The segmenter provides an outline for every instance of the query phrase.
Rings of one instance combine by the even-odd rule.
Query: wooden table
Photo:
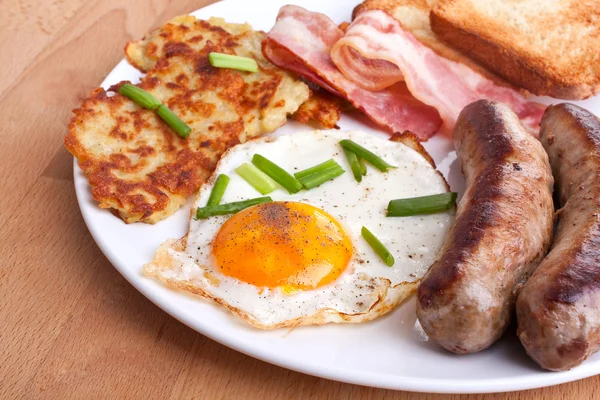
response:
[[[73,186],[72,159],[62,145],[65,128],[78,101],[98,84],[121,58],[123,45],[173,16],[195,10],[213,1],[207,0],[186,0],[170,2],[166,0],[93,1],[77,0],[5,0],[0,3],[0,157],[0,323],[0,398],[74,398],[79,399],[100,398],[305,399],[309,398],[396,399],[457,399],[462,396],[420,395],[366,388],[324,380],[289,371],[258,361],[217,344],[179,323],[148,301],[124,280],[101,253],[88,232],[78,209]],[[600,376],[573,383],[539,390],[489,396],[496,399],[600,398]]]

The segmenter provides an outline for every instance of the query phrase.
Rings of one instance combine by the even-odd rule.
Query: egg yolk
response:
[[[352,256],[352,244],[342,227],[333,217],[322,210],[307,204],[292,202],[269,202],[246,209],[232,216],[220,229],[213,242],[212,253],[218,267],[223,274],[259,287],[281,287],[287,294],[298,290],[311,290],[334,281],[346,268]]]

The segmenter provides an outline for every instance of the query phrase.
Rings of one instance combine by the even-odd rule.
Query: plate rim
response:
[[[454,394],[475,394],[508,392],[542,388],[583,379],[600,374],[600,369],[594,367],[598,362],[588,365],[584,364],[569,371],[561,372],[549,372],[541,370],[533,378],[529,376],[518,378],[485,378],[478,381],[463,379],[453,379],[443,380],[432,378],[401,377],[390,374],[378,374],[371,372],[356,373],[342,368],[329,366],[316,369],[312,365],[299,360],[294,360],[266,352],[262,349],[244,346],[208,327],[199,327],[196,321],[191,321],[185,314],[172,307],[145,287],[129,277],[126,272],[127,268],[123,266],[103,239],[86,208],[89,207],[85,191],[90,189],[88,179],[79,167],[77,158],[73,157],[74,185],[79,208],[87,228],[98,247],[115,269],[141,294],[162,310],[183,324],[214,341],[246,355],[283,368],[313,376],[345,383],[385,389],[427,393]],[[245,0],[221,0],[191,12],[193,15],[204,13],[227,4],[245,2]],[[115,71],[129,65],[126,59],[122,58],[106,76],[100,86],[105,86]],[[80,188],[82,178],[86,189]],[[98,207],[95,202],[92,207]]]

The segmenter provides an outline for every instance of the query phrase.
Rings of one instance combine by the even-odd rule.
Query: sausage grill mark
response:
[[[518,286],[529,276],[546,252],[551,242],[554,209],[551,192],[553,181],[547,156],[541,144],[523,128],[515,114],[503,104],[483,100],[467,105],[458,119],[454,133],[455,146],[467,183],[467,189],[458,207],[457,215],[438,257],[425,276],[418,290],[417,317],[428,336],[450,351],[461,354],[476,352],[487,348],[500,337],[508,325]]]
[[[551,370],[567,370],[581,363],[597,350],[600,345],[600,218],[600,185],[597,180],[600,170],[600,120],[592,114],[574,105],[562,104],[548,108],[542,121],[540,140],[548,153],[556,183],[559,222],[552,250],[520,292],[517,301],[518,334],[527,352],[541,367]]]

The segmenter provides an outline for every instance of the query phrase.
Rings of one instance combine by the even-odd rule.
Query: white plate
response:
[[[409,301],[387,316],[373,322],[360,325],[333,325],[299,328],[290,333],[286,330],[264,332],[251,328],[221,308],[202,299],[168,289],[155,281],[144,277],[141,272],[142,265],[151,260],[156,249],[165,239],[182,237],[187,229],[190,203],[170,218],[154,226],[143,224],[127,225],[107,211],[99,209],[91,194],[87,179],[75,162],[74,181],[81,212],[92,235],[102,251],[122,275],[145,296],[171,315],[197,331],[227,346],[254,357],[283,367],[330,379],[369,386],[414,391],[452,393],[476,393],[520,390],[552,385],[600,374],[600,353],[569,372],[551,373],[542,371],[526,356],[512,328],[492,349],[468,356],[457,356],[444,351],[429,341],[415,326],[415,301]],[[273,24],[280,6],[294,2],[308,9],[323,12],[339,23],[350,18],[353,7],[361,1],[355,0],[264,0],[260,2],[239,0],[227,0],[197,11],[194,15],[201,18],[215,16],[224,17],[230,22],[249,22],[256,29],[268,31]],[[449,140],[435,136],[426,145],[454,190],[462,192],[464,184]],[[123,60],[115,68],[101,85],[105,88],[118,81],[139,79],[140,73]],[[344,116],[339,125],[344,129],[360,129],[375,132],[375,128],[362,116]],[[600,114],[600,98],[581,103],[596,114]],[[306,126],[291,122],[282,131],[307,130]]]

